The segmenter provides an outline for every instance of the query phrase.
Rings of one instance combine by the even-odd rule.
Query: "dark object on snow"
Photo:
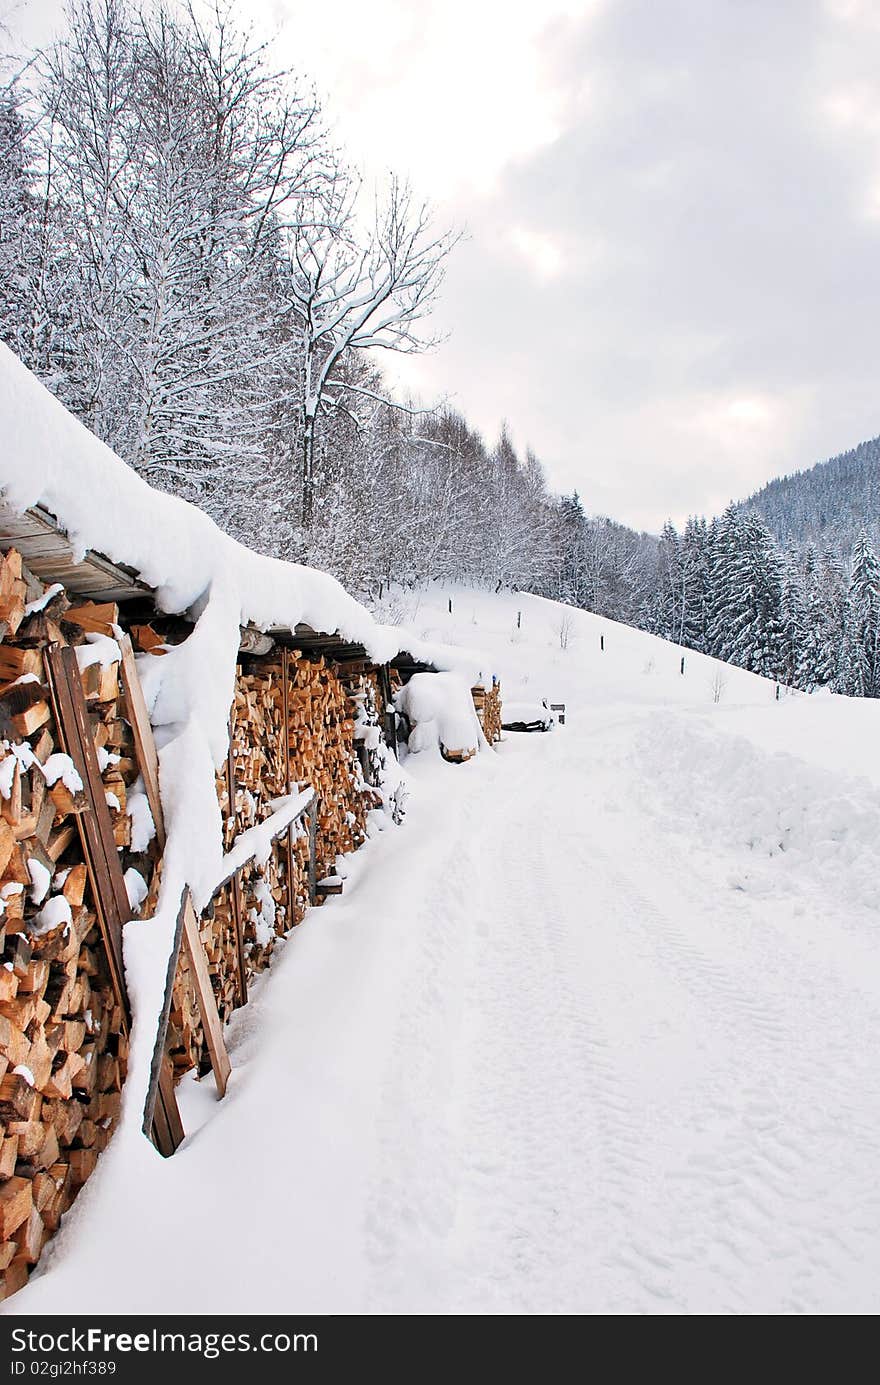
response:
[[[502,729],[506,731],[523,732],[544,732],[552,730],[556,724],[556,717],[546,703],[505,703],[503,705],[503,713]]]

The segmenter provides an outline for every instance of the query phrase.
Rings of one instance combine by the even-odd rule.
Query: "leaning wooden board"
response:
[[[126,1031],[130,1025],[131,1015],[125,979],[122,943],[122,927],[131,917],[131,909],[120,864],[80,679],[80,673],[74,648],[55,645],[46,650],[46,671],[61,739],[86,789],[89,810],[76,816],[83,852],[108,961],[113,987],[124,1016]],[[157,1075],[155,1104],[158,1099],[159,1109],[155,1125],[151,1119],[149,1130],[161,1152],[169,1155],[182,1141],[184,1134],[169,1072],[163,1064]]]

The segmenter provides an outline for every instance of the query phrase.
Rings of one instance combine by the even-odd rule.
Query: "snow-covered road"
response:
[[[773,895],[756,900],[734,885],[719,891],[717,856],[701,860],[698,844],[663,832],[639,804],[643,783],[632,773],[636,718],[606,729],[598,717],[591,725],[506,747],[503,791],[469,803],[458,842],[416,919],[422,940],[398,1023],[395,1066],[383,1101],[383,1178],[371,1198],[371,1309],[483,1312],[876,1312],[880,1263],[880,1079],[876,1059],[878,958],[874,938],[856,933],[830,901],[815,897],[813,926]],[[466,942],[443,924],[468,909],[473,935]]]
[[[434,1313],[875,1313],[880,1307],[880,1121],[877,789],[858,777],[874,750],[831,773],[829,744],[847,745],[848,705],[828,698],[778,709],[771,687],[739,674],[727,705],[717,706],[698,666],[688,684],[671,649],[669,678],[653,667],[659,643],[629,630],[629,663],[589,665],[585,616],[583,657],[547,659],[546,680],[569,698],[569,725],[549,735],[510,736],[498,752],[459,768],[417,756],[409,818],[352,860],[345,894],[305,921],[232,1029],[233,1080],[226,1101],[215,1104],[208,1081],[183,1093],[189,1141],[167,1164],[141,1140],[116,1139],[35,1278],[7,1311]],[[512,651],[504,677],[525,683],[534,674],[535,650]],[[117,1275],[109,1237],[129,1247],[130,1277]]]

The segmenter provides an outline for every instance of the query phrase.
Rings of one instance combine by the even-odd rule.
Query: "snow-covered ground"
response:
[[[116,1139],[30,1284],[6,1312],[659,1313],[875,1313],[880,1307],[880,1074],[874,1045],[880,1016],[880,705],[825,696],[775,698],[774,685],[690,653],[649,636],[532,597],[441,591],[411,602],[410,621],[421,638],[488,649],[509,700],[566,702],[566,725],[546,735],[514,736],[462,767],[442,763],[436,751],[409,758],[409,815],[349,861],[346,891],[302,924],[231,1029],[233,1075],[226,1101],[215,1103],[210,1079],[185,1085],[182,1102],[190,1139],[167,1163],[144,1140]]]

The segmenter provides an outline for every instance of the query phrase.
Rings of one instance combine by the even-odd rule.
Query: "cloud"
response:
[[[559,101],[574,117],[552,144],[507,164],[494,192],[471,210],[471,240],[450,270],[444,318],[455,334],[439,356],[422,369],[421,382],[458,390],[463,407],[483,420],[506,413],[518,441],[530,440],[560,486],[577,486],[589,504],[656,528],[665,515],[712,508],[779,472],[803,466],[880,431],[875,339],[880,299],[880,227],[868,214],[880,189],[876,84],[880,31],[853,7],[845,13],[810,1],[769,6],[744,0],[617,1],[586,22],[570,21],[544,37],[543,67],[562,94],[589,89],[589,102]],[[527,251],[530,243],[552,247],[552,273],[515,271],[502,248],[512,242]]]
[[[588,506],[655,529],[665,517],[718,508],[777,474],[810,464],[880,432],[876,328],[880,315],[880,11],[875,0],[511,0],[338,0],[332,15],[294,0],[242,0],[239,13],[278,30],[278,55],[324,89],[340,138],[372,174],[393,166],[438,204],[439,218],[468,228],[451,262],[436,326],[451,335],[430,357],[388,362],[392,376],[427,397],[450,396],[490,439],[506,418],[518,446],[533,445],[558,488],[578,488]],[[21,0],[32,27],[46,27],[61,0]]]

